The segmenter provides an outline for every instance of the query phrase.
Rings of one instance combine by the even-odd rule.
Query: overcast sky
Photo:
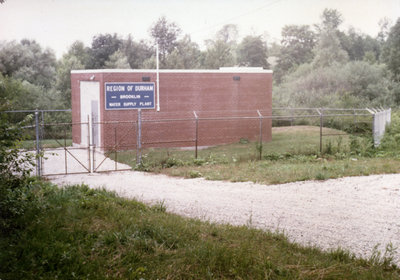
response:
[[[19,40],[23,38],[34,39],[44,47],[49,47],[55,50],[58,59],[75,40],[81,40],[89,47],[94,35],[101,33],[116,33],[126,37],[130,32],[135,40],[144,39],[149,39],[149,28],[163,14],[168,20],[176,22],[181,28],[185,34],[190,34],[193,41],[202,46],[205,39],[209,39],[225,24],[232,23],[238,25],[240,36],[251,35],[268,35],[268,41],[279,40],[282,27],[288,24],[312,24],[320,22],[320,16],[324,8],[335,8],[343,15],[344,21],[340,29],[346,30],[351,26],[362,32],[375,37],[379,30],[378,21],[385,17],[391,19],[394,24],[400,15],[400,0],[12,0],[6,0],[0,7],[0,40]]]

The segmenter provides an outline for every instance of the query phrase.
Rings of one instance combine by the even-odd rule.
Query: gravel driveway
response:
[[[202,179],[184,179],[131,171],[122,172],[53,176],[49,178],[52,182],[61,185],[84,183],[92,187],[102,187],[115,192],[124,197],[132,198],[151,204],[162,202],[166,205],[167,211],[190,217],[221,223],[227,223],[235,225],[246,225],[267,230],[283,232],[293,241],[307,245],[315,245],[324,249],[342,247],[360,256],[370,257],[376,245],[378,251],[384,252],[387,244],[391,243],[397,250],[394,255],[396,264],[400,265],[400,174],[366,176],[368,177],[352,177],[323,181],[308,181],[277,185],[263,185],[251,183],[234,183],[218,181],[209,181]]]

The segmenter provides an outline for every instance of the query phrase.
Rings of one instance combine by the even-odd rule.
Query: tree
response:
[[[128,62],[127,56],[121,51],[119,50],[117,51],[109,57],[109,58],[105,63],[105,67],[109,69],[130,69],[130,66]]]
[[[172,22],[168,22],[164,16],[159,18],[157,22],[151,27],[150,32],[151,36],[154,40],[154,44],[158,45],[160,54],[160,59],[161,65],[163,68],[168,54],[169,54],[174,50],[177,45],[177,39],[181,32],[181,30],[176,23]]]
[[[304,107],[347,107],[388,106],[392,106],[396,98],[396,84],[388,79],[384,65],[372,64],[360,61],[350,61],[350,62],[339,64],[335,64],[315,69],[311,63],[302,65],[294,72],[289,74],[286,78],[284,82],[275,88],[275,92],[274,101],[281,106]]]
[[[315,68],[322,67],[326,67],[331,65],[335,63],[345,63],[348,59],[347,53],[343,49],[338,36],[339,34],[337,28],[341,24],[342,20],[342,16],[337,10],[333,9],[325,9],[321,17],[322,23],[319,27],[319,31],[318,42],[314,50],[314,54],[313,65]]]
[[[90,61],[88,67],[89,69],[104,68],[105,66],[105,61],[109,60],[110,56],[120,49],[122,45],[123,41],[118,37],[116,33],[112,34],[114,35],[108,34],[101,34],[93,37],[91,50],[90,51]]]
[[[217,69],[220,67],[232,66],[236,64],[236,54],[237,44],[236,40],[238,35],[237,25],[232,24],[225,25],[215,34],[214,39],[210,39],[205,41],[207,48],[206,52],[203,55],[203,67],[213,69]]]
[[[376,61],[380,55],[380,49],[381,47],[378,40],[373,38],[370,36],[361,33],[357,31],[353,28],[348,28],[350,29],[346,33],[338,31],[336,33],[338,37],[342,47],[347,53],[350,60],[363,60],[365,55],[367,52],[374,53]]]
[[[335,9],[329,9],[325,8],[321,16],[322,23],[321,28],[326,30],[327,29],[337,29],[339,26],[343,21],[342,14],[341,16],[340,12]]]
[[[49,49],[42,50],[41,46],[33,40],[23,39],[19,44],[14,41],[2,44],[0,47],[0,72],[4,75],[25,80],[29,82],[49,89],[53,84],[55,80],[56,66],[56,58],[54,52]]]
[[[208,41],[208,47],[205,56],[204,66],[207,68],[212,69],[217,69],[220,67],[232,66],[235,64],[234,61],[234,57],[232,53],[231,46],[227,43],[223,41],[219,40],[215,41]]]
[[[378,24],[379,24],[380,30],[377,36],[377,40],[382,44],[384,44],[386,41],[388,37],[390,32],[390,28],[392,24],[392,22],[389,18],[385,17],[381,19]]]
[[[390,30],[387,40],[384,46],[383,53],[383,61],[387,64],[388,69],[393,73],[393,77],[396,81],[400,82],[400,17],[394,26]]]
[[[326,67],[331,65],[335,63],[343,63],[347,62],[348,58],[347,53],[343,50],[339,40],[335,31],[336,30],[328,29],[320,34],[319,40],[314,50],[315,56],[313,60],[313,64],[315,68],[322,67]]]
[[[7,76],[5,78],[0,72],[0,111],[7,110],[14,110],[18,109],[18,106],[16,106],[16,100],[20,99],[20,97],[27,96],[25,97],[29,98],[28,93],[25,89],[22,84],[22,82]]]
[[[125,40],[124,40],[122,48],[127,58],[129,64],[131,69],[139,69],[144,67],[143,63],[153,55],[155,51],[154,50],[149,44],[142,40],[138,42],[135,42],[130,34],[129,34],[127,39]]]
[[[226,24],[217,32],[216,36],[216,40],[220,40],[226,43],[231,45],[236,44],[237,39],[238,35],[238,30],[237,25],[233,24]]]
[[[1,73],[6,76],[12,76],[19,68],[23,66],[23,52],[21,44],[19,44],[14,41],[10,42],[8,42],[0,44],[0,73]]]
[[[71,70],[76,70],[85,69],[89,63],[90,59],[89,48],[85,47],[81,41],[75,41],[69,48],[68,52],[60,59],[57,66],[57,70],[56,83],[55,90],[56,90],[63,108],[70,108],[71,104],[71,79],[70,81]]]
[[[238,54],[238,62],[240,66],[244,66],[261,67],[268,68],[269,66],[267,59],[267,50],[266,43],[262,41],[261,36],[246,36],[239,45],[237,50]]]
[[[65,108],[70,108],[71,104],[71,79],[70,81],[71,70],[75,70],[84,69],[84,66],[79,59],[75,56],[64,55],[59,62],[57,69],[56,90],[58,90]]]
[[[0,74],[0,104],[6,106],[8,110],[33,110],[38,108],[43,109],[51,109],[60,108],[59,97],[54,91],[53,89],[46,89],[42,86],[37,85],[30,83],[26,80],[22,81],[11,77],[5,77]],[[21,119],[16,119],[17,121],[21,121]]]
[[[88,66],[90,62],[90,52],[91,52],[90,48],[86,47],[85,47],[84,43],[78,40],[78,41],[73,42],[69,48],[67,54],[63,56],[65,56],[69,58],[72,57],[76,58],[83,67],[84,68],[77,68],[80,69],[86,69]]]
[[[0,53],[0,70],[3,75],[1,75],[0,83],[6,84],[7,92],[13,94],[7,98],[11,109],[17,110],[28,109],[52,109],[62,107],[60,100],[60,94],[54,89],[56,78],[56,59],[53,51],[49,49],[42,50],[41,46],[34,41],[25,39],[18,43],[14,42],[5,43],[1,46]]]
[[[274,78],[279,82],[281,81],[282,77],[290,71],[295,69],[295,67],[312,60],[314,56],[313,49],[316,43],[316,34],[312,31],[308,25],[286,25],[282,30],[282,36],[280,53],[279,53],[277,66],[274,70]]]
[[[166,62],[166,68],[171,69],[193,69],[200,68],[201,64],[200,60],[201,58],[201,52],[197,44],[191,41],[190,35],[185,35],[181,40],[177,42],[177,46],[172,53],[168,55]]]

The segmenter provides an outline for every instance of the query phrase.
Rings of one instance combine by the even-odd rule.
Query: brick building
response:
[[[271,115],[272,91],[272,71],[259,68],[222,68],[218,70],[159,70],[159,90],[157,94],[157,70],[105,70],[71,70],[71,86],[73,133],[73,144],[86,145],[90,141],[98,146],[108,149],[115,147],[128,149],[136,146],[138,129],[137,125],[138,115],[137,105],[141,105],[141,126],[142,142],[144,146],[193,146],[196,137],[200,146],[205,146],[236,142],[243,138],[251,140],[258,140],[261,128],[263,141],[271,140],[271,120],[263,119],[260,128],[259,112],[265,116]],[[88,116],[93,117],[93,139],[89,140]],[[144,97],[136,93],[129,94],[125,91],[135,89],[144,91]],[[139,99],[146,97],[149,101]],[[196,116],[198,120],[196,129]]]

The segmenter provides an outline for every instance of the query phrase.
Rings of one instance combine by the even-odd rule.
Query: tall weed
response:
[[[400,111],[397,111],[392,113],[391,122],[391,124],[386,127],[386,131],[384,136],[381,141],[381,143],[378,149],[381,154],[385,156],[391,156],[400,157]]]

